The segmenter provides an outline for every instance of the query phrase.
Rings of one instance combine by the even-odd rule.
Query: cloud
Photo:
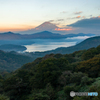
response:
[[[64,14],[68,12],[65,11],[61,11],[63,12],[59,12]]]
[[[46,22],[55,23],[57,25],[58,25],[62,22],[60,21],[64,21],[64,19],[58,19],[54,20],[50,20]]]
[[[81,16],[77,16],[76,18],[81,18]]]
[[[55,20],[50,20],[47,22],[53,22]]]
[[[85,28],[96,29],[100,29],[100,18],[96,17],[97,18],[84,19],[78,21],[72,24],[66,26],[76,27],[81,28]]]
[[[87,17],[84,16],[78,16],[74,17],[70,17],[66,19],[75,19],[79,18],[83,19]]]
[[[97,17],[100,18],[100,16]]]
[[[69,31],[73,29],[70,28],[64,28],[66,29],[62,28],[57,28],[54,30],[59,31]]]
[[[85,16],[82,16],[82,18],[85,18]]]
[[[90,37],[91,36],[79,36],[75,37],[67,38],[68,39],[73,39],[71,40],[76,39],[86,39]]]
[[[64,21],[64,19],[59,19],[56,21]]]
[[[81,14],[83,12],[81,11],[77,12],[73,13],[75,14]]]

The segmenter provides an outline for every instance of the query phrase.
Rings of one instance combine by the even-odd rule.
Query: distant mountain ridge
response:
[[[63,35],[55,33],[54,33],[47,31],[43,31],[41,32],[40,32],[32,34],[25,34],[23,35],[18,33],[16,34],[12,32],[1,33],[0,36],[0,40],[13,40],[17,39],[15,40],[20,39],[48,39],[46,38],[51,39],[64,38],[72,37],[81,36],[92,36],[96,34],[87,33],[89,34],[80,33],[78,34],[71,34]]]
[[[0,33],[0,40],[4,40],[15,39],[21,39],[21,37],[22,39],[21,34],[16,34],[12,32],[6,32],[4,33]]]
[[[39,32],[44,31],[51,31],[49,32],[55,31],[55,29],[59,28],[59,27],[52,23],[48,22],[45,22],[36,27],[29,30],[24,31],[20,31],[19,33],[24,34],[30,34]]]

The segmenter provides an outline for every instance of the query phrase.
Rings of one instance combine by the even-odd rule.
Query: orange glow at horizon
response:
[[[23,31],[28,29],[26,29],[14,28],[15,29],[11,28],[0,28],[0,32],[13,31]]]
[[[55,30],[58,31],[68,31],[73,30],[71,28],[67,29],[56,28]]]
[[[10,26],[6,27],[8,26],[4,27],[5,26],[1,27],[0,25],[0,32],[15,31],[22,31],[29,30],[35,27],[31,26],[26,26],[28,25],[24,26],[19,26],[21,25],[17,26],[14,26],[10,27],[12,26],[8,27]]]

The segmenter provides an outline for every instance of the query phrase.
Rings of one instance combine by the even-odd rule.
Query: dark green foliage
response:
[[[64,57],[69,61],[67,62],[71,63],[76,61],[74,57],[70,54],[65,54]]]
[[[85,76],[83,77],[82,77],[81,81],[81,85],[85,85],[83,86],[88,85],[89,85],[94,82],[94,79],[92,78],[87,77],[89,76]]]
[[[90,86],[88,92],[97,92],[98,94],[98,96],[92,96],[86,97],[88,96],[84,97],[86,96],[82,97],[74,97],[74,99],[72,100],[100,100],[100,94],[99,96],[100,92],[100,77],[98,78],[97,78],[95,82]]]
[[[76,73],[76,72],[73,73],[69,71],[64,71],[66,72],[63,72],[61,76],[59,78],[59,83],[64,86],[72,84],[77,85],[81,85],[81,80],[82,82],[84,76],[85,77],[89,78],[86,76],[87,75],[81,72]],[[87,81],[88,81],[88,80],[87,79]]]
[[[0,94],[3,93],[3,82],[4,80],[2,76],[0,74]]]
[[[82,58],[83,60],[87,60],[93,58],[95,55],[100,54],[100,45],[95,48],[91,48],[87,50],[87,51],[83,53]]]
[[[19,68],[24,64],[32,61],[32,58],[27,56],[15,53],[9,52],[5,52],[0,50],[0,70],[10,72]]]
[[[58,85],[57,84],[57,76],[58,78],[61,72],[60,73],[60,69],[63,69],[59,67],[61,66],[57,66],[58,64],[56,59],[55,58],[51,58],[49,59],[48,59],[44,61],[43,61],[40,63],[39,64],[37,67],[37,72],[32,79],[33,80],[31,84],[32,85],[33,83],[33,89],[34,87],[37,88],[35,87],[39,88],[43,87],[48,83],[50,83],[54,86]]]
[[[74,91],[74,87],[72,86],[66,86],[65,88],[64,86],[64,91],[66,95],[66,99],[69,100],[71,100],[74,99],[70,96],[70,92],[73,91]]]
[[[83,60],[87,60],[92,58],[97,54],[98,54],[97,50],[94,48],[92,48],[88,50],[84,53],[83,52],[82,58]]]
[[[56,58],[60,58],[64,55],[60,54],[57,54],[53,56]]]
[[[97,53],[100,53],[100,45],[96,47],[97,51]]]
[[[1,75],[0,78],[0,93],[5,97],[10,98],[10,100],[100,100],[100,96],[96,97],[70,97],[70,91],[83,92],[93,91],[93,92],[97,91],[100,95],[100,57],[99,46],[96,48],[92,48],[88,50],[78,51],[71,54],[64,54],[66,55],[58,54],[57,55],[55,54],[45,55],[44,57],[40,58],[38,58],[31,63],[28,63],[24,65],[19,69],[9,74],[6,74],[4,78],[3,79]],[[85,57],[88,59],[81,59]],[[92,53],[93,51],[93,55]]]
[[[18,70],[18,72],[14,75],[8,78],[4,81],[4,88],[5,86],[4,90],[6,95],[10,96],[11,99],[17,98],[19,100],[25,100],[23,99],[19,99],[24,95],[26,95],[30,93],[31,88],[29,86],[29,81],[30,73],[28,71],[24,70]]]
[[[0,100],[10,100],[8,97],[2,94],[2,96],[0,93]]]
[[[91,77],[98,77],[100,74],[99,75],[100,71],[100,58],[95,57],[86,61],[83,61],[78,64],[76,68],[77,71],[80,71],[86,73]]]

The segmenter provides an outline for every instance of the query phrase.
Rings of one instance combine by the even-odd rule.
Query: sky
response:
[[[60,28],[57,30],[55,31],[66,31],[66,33],[70,33],[75,32],[75,33],[79,32],[83,32],[88,33],[90,32],[98,34],[100,33],[100,28],[99,30],[100,24],[100,0],[0,0],[0,32],[13,31],[13,32],[18,31],[22,31],[31,29],[36,27],[41,24],[45,22],[50,22],[58,26]]]

